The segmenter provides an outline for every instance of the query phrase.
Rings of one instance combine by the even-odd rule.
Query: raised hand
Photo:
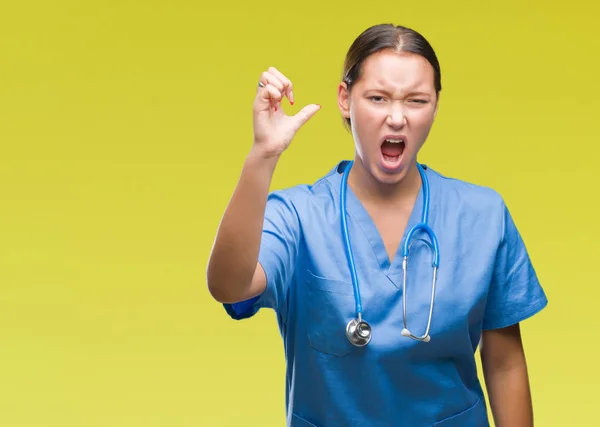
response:
[[[253,149],[258,150],[266,157],[276,157],[285,151],[298,131],[321,107],[317,104],[311,104],[307,105],[295,115],[290,116],[285,113],[281,107],[284,95],[292,105],[294,102],[292,82],[276,68],[271,67],[261,75],[253,107],[254,143]]]

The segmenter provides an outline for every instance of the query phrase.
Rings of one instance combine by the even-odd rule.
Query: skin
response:
[[[485,381],[495,425],[499,427],[532,427],[534,423],[532,401],[526,361],[519,324],[517,324],[506,328],[483,332],[482,337],[480,351]]]
[[[349,91],[345,83],[340,84],[338,90],[338,106],[343,117],[350,118],[356,150],[354,165],[348,177],[348,185],[361,201],[370,215],[382,237],[391,262],[398,248],[421,185],[421,181],[416,165],[416,156],[426,140],[434,121],[438,107],[438,95],[435,90],[433,68],[422,56],[386,50],[373,54],[364,61],[361,76]],[[405,146],[400,165],[393,172],[383,168],[381,146],[387,134],[405,136]]]
[[[258,87],[253,107],[254,140],[243,166],[240,178],[222,218],[208,262],[207,275],[208,288],[213,298],[222,303],[232,303],[248,299],[261,294],[266,288],[266,278],[264,270],[258,261],[266,203],[270,186],[275,169],[282,153],[287,149],[297,132],[321,107],[317,104],[308,104],[293,116],[289,116],[281,109],[281,103],[286,96],[290,103],[294,102],[293,87],[292,82],[276,68],[271,67],[261,75],[259,80],[265,87]]]
[[[408,53],[398,53],[386,50],[373,54],[364,61],[361,75],[349,92],[346,83],[340,83],[338,91],[338,106],[344,118],[351,118],[352,132],[356,148],[355,165],[349,174],[349,184],[366,199],[370,197],[384,203],[406,199],[406,193],[413,193],[419,189],[420,178],[415,165],[417,155],[428,136],[438,110],[438,95],[433,84],[434,78],[433,68],[423,57]],[[384,136],[391,134],[401,134],[406,137],[402,163],[395,171],[385,171],[381,165],[381,146]]]
[[[396,252],[420,188],[421,182],[416,165],[416,156],[428,137],[438,110],[439,95],[435,91],[433,69],[425,59],[415,54],[384,51],[371,56],[364,62],[361,76],[349,91],[344,82],[338,87],[338,107],[343,116],[351,119],[356,151],[354,165],[349,175],[348,185],[364,205],[380,232],[391,260]],[[297,132],[321,107],[317,104],[309,104],[294,116],[288,116],[280,106],[285,97],[293,104],[294,98],[292,82],[276,68],[271,67],[259,77],[265,88],[258,88],[253,106],[254,140],[243,166],[240,178],[221,221],[208,263],[207,276],[208,288],[213,298],[222,303],[234,303],[260,295],[266,288],[266,277],[258,259],[266,202],[272,178],[281,154],[287,149]],[[481,343],[482,365],[496,427],[533,427],[533,416],[528,376],[519,324],[507,328],[483,332]],[[407,138],[401,164],[393,171],[384,170],[381,161],[381,146],[383,135],[402,134]]]

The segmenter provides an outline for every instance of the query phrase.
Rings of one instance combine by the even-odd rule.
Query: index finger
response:
[[[274,67],[269,67],[268,71],[273,74],[278,78],[280,79],[284,86],[284,91],[289,100],[292,105],[294,104],[293,90],[293,86],[291,81],[282,73],[277,69]]]

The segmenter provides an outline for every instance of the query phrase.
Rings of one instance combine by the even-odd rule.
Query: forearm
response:
[[[267,158],[257,150],[252,150],[244,163],[240,178],[229,203],[222,218],[208,264],[207,275],[208,287],[214,298],[224,302],[238,299],[246,293],[251,284],[257,265],[267,198],[275,167],[278,159],[274,157]]]
[[[533,413],[531,395],[526,363],[524,357],[508,366],[498,366],[484,365],[484,372],[487,390],[496,427],[533,427]]]

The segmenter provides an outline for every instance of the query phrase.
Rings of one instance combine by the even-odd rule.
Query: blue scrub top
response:
[[[402,258],[399,251],[390,263],[379,233],[364,207],[348,187],[347,194],[347,219],[362,297],[363,317],[372,327],[372,340],[366,347],[356,348],[346,339],[345,328],[348,321],[356,317],[353,289],[341,228],[339,188],[345,160],[312,185],[301,185],[270,193],[267,204],[259,261],[266,272],[267,288],[262,295],[251,300],[224,306],[233,319],[251,318],[261,307],[275,310],[283,339],[287,364],[285,400],[288,426],[451,427],[489,427],[485,401],[474,356],[482,330],[507,327],[532,316],[547,305],[547,298],[539,282],[522,239],[500,195],[491,189],[446,177],[426,167],[430,188],[429,224],[438,237],[440,261],[429,343],[422,343],[400,335],[403,325],[402,300]],[[417,336],[423,335],[428,319],[432,277],[431,252],[419,238],[428,238],[419,233],[410,253],[407,277],[407,327]],[[421,220],[423,196],[421,189],[405,231]]]

